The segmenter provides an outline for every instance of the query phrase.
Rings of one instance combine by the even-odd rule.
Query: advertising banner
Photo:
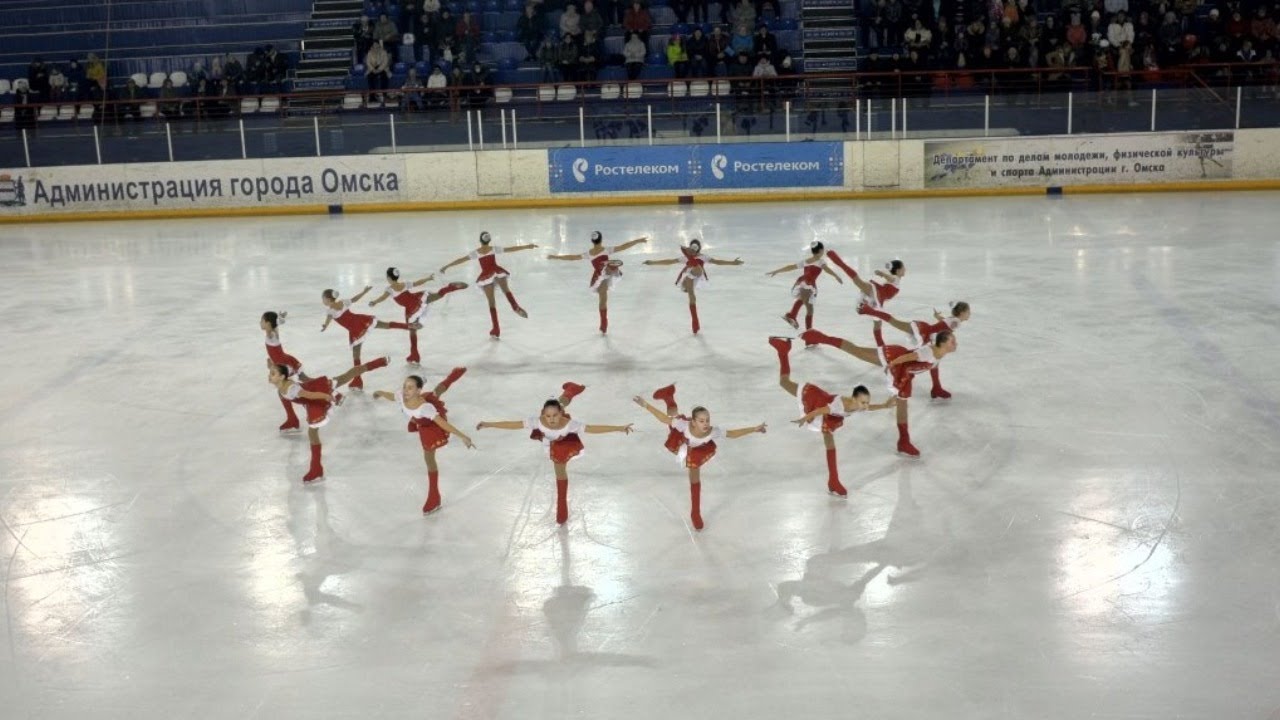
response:
[[[560,149],[548,151],[550,185],[552,193],[816,187],[841,187],[844,182],[843,145],[837,142],[803,142],[606,148]]]
[[[1172,181],[1231,178],[1234,141],[1233,132],[1184,132],[1155,134],[1036,138],[1014,138],[928,141],[924,142],[925,188],[957,188],[1035,186],[1043,187],[1084,184],[1153,183]]]

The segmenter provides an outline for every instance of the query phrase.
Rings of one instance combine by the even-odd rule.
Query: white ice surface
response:
[[[9,718],[935,718],[1273,718],[1280,707],[1280,370],[1280,251],[1276,194],[1194,194],[1055,199],[955,200],[93,224],[0,227],[0,506],[4,620],[0,625],[0,717]],[[321,334],[320,290],[379,286],[390,263],[415,276],[469,250],[481,228],[503,243],[534,241],[561,252],[580,252],[594,228],[612,242],[650,234],[652,257],[674,255],[678,240],[704,236],[709,255],[747,260],[742,268],[713,267],[700,305],[705,334],[694,339],[672,269],[640,267],[646,251],[632,251],[613,301],[611,335],[599,337],[586,266],[550,263],[533,251],[504,259],[529,320],[502,311],[504,339],[491,343],[480,293],[457,293],[428,318],[422,348],[429,382],[460,363],[472,370],[445,398],[458,425],[528,416],[567,379],[588,385],[573,414],[594,423],[636,423],[638,434],[587,437],[588,454],[571,466],[570,524],[556,531],[552,474],[543,449],[519,432],[481,431],[475,453],[455,442],[440,453],[444,509],[424,519],[424,461],[395,406],[356,396],[324,431],[327,482],[305,488],[306,437],[278,437],[282,411],[266,385],[259,313],[288,308],[283,343],[313,370],[336,374],[350,365],[340,327]],[[975,310],[942,374],[956,398],[947,404],[913,401],[913,434],[923,459],[897,457],[892,412],[851,419],[837,437],[848,501],[828,497],[820,437],[786,424],[799,413],[779,387],[767,334],[784,332],[790,277],[764,278],[816,236],[866,268],[900,255],[910,269],[892,311],[918,319],[950,299],[969,299]],[[768,421],[769,434],[726,442],[704,474],[704,533],[690,532],[686,479],[661,445],[665,431],[629,400],[674,380],[684,407],[705,403],[727,427]],[[836,389],[867,381],[883,397],[878,371],[829,348],[794,352],[795,377]],[[868,342],[870,323],[852,314],[853,290],[823,278],[817,327]],[[365,359],[389,352],[393,366],[368,376],[368,389],[394,388],[404,375],[405,335],[374,330]]]

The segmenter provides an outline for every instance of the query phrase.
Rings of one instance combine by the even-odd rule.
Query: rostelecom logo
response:
[[[727,166],[727,157],[722,154],[716,154],[712,159],[710,164],[712,173],[715,179],[722,180],[726,177],[724,171]]]
[[[586,180],[586,172],[589,167],[589,163],[587,159],[583,158],[578,158],[573,161],[571,168],[574,179],[580,183],[584,183]]]

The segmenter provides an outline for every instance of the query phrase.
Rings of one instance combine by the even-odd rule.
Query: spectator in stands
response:
[[[70,98],[78,100],[83,99],[86,88],[85,74],[84,70],[79,61],[75,58],[71,58],[68,62],[65,74],[67,81],[67,92]]]
[[[50,94],[50,86],[47,67],[41,57],[37,57],[29,64],[27,77],[29,90],[40,102],[48,101]]]
[[[569,82],[575,82],[578,77],[579,58],[580,54],[574,35],[564,34],[561,38],[561,42],[557,49],[556,63],[562,79]]]
[[[785,50],[781,50],[781,61],[777,67],[778,80],[777,85],[778,93],[782,99],[793,99],[797,94],[798,82],[795,78],[796,73],[791,55]]]
[[[678,23],[683,24],[688,23],[688,17],[691,9],[688,0],[669,0],[669,5]]]
[[[557,81],[559,74],[559,68],[558,64],[559,52],[552,35],[548,33],[543,39],[537,54],[537,59],[542,69],[542,83]]]
[[[265,50],[258,46],[248,57],[246,61],[244,77],[244,89],[247,93],[255,94],[261,91],[261,85],[266,82],[267,75]]]
[[[767,55],[761,55],[758,60],[755,67],[752,72],[752,77],[758,79],[771,79],[776,78],[778,74],[770,59]]]
[[[48,71],[49,97],[50,101],[58,101],[63,99],[67,94],[67,78],[57,66],[50,66]]]
[[[93,52],[88,55],[85,70],[86,79],[89,83],[98,85],[100,90],[104,92],[107,86],[107,72],[105,63],[98,58]]]
[[[175,119],[181,117],[181,105],[178,92],[171,79],[166,78],[163,83],[159,95],[160,101],[158,107],[161,116],[167,119]],[[200,84],[207,84],[207,79],[201,78]]]
[[[581,23],[581,17],[578,13],[575,4],[569,3],[560,17],[559,28],[562,36],[569,36],[576,42],[580,41],[582,32]]]
[[[474,109],[482,108],[493,96],[492,81],[488,69],[478,62],[473,64],[471,72],[464,79],[464,83],[468,86],[467,97],[469,106]]]
[[[1162,25],[1158,30],[1158,40],[1160,47],[1160,58],[1163,65],[1174,65],[1178,57],[1178,47],[1182,36],[1181,26],[1174,11],[1166,11]]]
[[[639,78],[647,55],[647,46],[638,32],[631,32],[623,48],[624,61],[628,79],[633,81]]]
[[[353,24],[352,31],[353,43],[355,52],[357,58],[364,58],[367,54],[374,41],[373,32],[373,26],[368,16],[362,15],[357,22]]]
[[[953,33],[950,25],[945,17],[939,17],[936,27],[936,31],[931,32],[931,43],[926,54],[940,67],[945,68],[955,67],[956,49],[953,38]]]
[[[415,33],[414,24],[420,16],[418,8],[418,0],[399,0],[397,26],[401,36],[406,33]]]
[[[1123,92],[1127,103],[1131,107],[1138,105],[1132,95],[1133,49],[1132,45],[1127,42],[1116,51],[1116,89]]]
[[[906,30],[904,34],[904,42],[909,50],[915,50],[919,53],[927,51],[931,45],[933,40],[932,32],[926,28],[920,18],[916,17],[911,27]]]
[[[415,11],[410,19],[408,32],[412,34],[414,59],[415,62],[430,62],[431,58],[430,43],[428,39],[428,29],[432,12],[427,10],[424,2],[422,7]],[[439,13],[439,0],[427,0],[434,4],[434,12]],[[402,34],[402,40],[406,39]]]
[[[272,45],[268,45],[267,49],[265,67],[267,78],[271,91],[278,92],[283,92],[284,84],[287,79],[289,68],[288,57],[281,53]]]
[[[1076,49],[1083,47],[1088,37],[1087,32],[1081,21],[1081,17],[1079,13],[1073,13],[1065,33],[1065,39],[1067,44]]]
[[[733,56],[731,45],[731,39],[728,34],[724,32],[722,26],[714,25],[711,34],[707,39],[712,75],[726,75]]]
[[[382,41],[375,41],[365,58],[365,71],[370,92],[368,105],[373,106],[375,102],[379,105],[385,104],[390,74],[390,57]],[[383,92],[375,94],[379,90]]]
[[[14,95],[13,99],[15,118],[15,130],[35,130],[37,123],[37,110],[31,103],[39,102],[37,98],[32,97],[28,83],[24,82],[14,86],[13,91]],[[98,110],[95,106],[95,116]]]
[[[702,28],[695,26],[691,37],[686,45],[686,52],[688,56],[690,65],[690,76],[694,78],[703,78],[711,76],[711,59],[708,39],[704,34]]]
[[[211,86],[215,87],[219,87],[223,84],[225,76],[225,70],[222,64],[221,58],[215,56],[212,61],[209,73],[209,81]],[[191,82],[190,77],[187,82]]]
[[[744,53],[750,55],[754,53],[755,42],[754,37],[748,27],[742,24],[736,26],[734,35],[731,39],[730,44],[730,48],[731,54],[735,56]]]
[[[1251,22],[1251,28],[1250,33],[1257,44],[1262,47],[1268,47],[1276,35],[1276,25],[1274,20],[1268,15],[1266,6],[1259,6],[1256,11],[1255,17]]]
[[[141,119],[141,104],[146,98],[144,89],[139,86],[131,77],[126,86],[121,92],[118,99],[122,101],[119,105],[119,112],[127,118]]]
[[[593,0],[586,0],[583,6],[580,23],[581,28],[584,34],[588,32],[593,32],[598,39],[604,37],[605,23],[604,18],[595,6]]]
[[[424,110],[424,102],[423,95],[424,85],[417,73],[416,68],[410,68],[400,89],[399,97],[402,109],[410,112],[415,109],[419,111]]]
[[[468,62],[474,60],[480,43],[481,29],[479,20],[470,11],[464,11],[462,16],[455,25],[454,34],[458,49]]]
[[[755,94],[756,85],[753,80],[754,66],[747,52],[741,52],[736,55],[736,59],[730,73],[733,78],[731,85],[731,90],[737,101],[737,111],[749,110],[750,101]]]
[[[882,11],[888,38],[887,45],[895,46],[903,36],[905,29],[905,11],[900,0],[887,0]]]
[[[1110,44],[1114,48],[1119,48],[1127,43],[1131,45],[1135,39],[1135,34],[1133,24],[1129,22],[1124,12],[1120,11],[1114,15],[1107,31],[1107,38]]]
[[[382,13],[373,29],[373,41],[382,43],[384,49],[390,58],[397,58],[400,39],[400,33],[394,22],[390,20],[386,13]]]
[[[761,24],[757,30],[756,34],[753,39],[753,43],[752,52],[754,57],[767,56],[770,60],[771,64],[778,55],[778,44],[776,36],[774,36],[766,25]]]
[[[1065,34],[1061,25],[1054,14],[1050,14],[1045,19],[1041,26],[1041,54],[1046,55],[1051,50],[1050,43],[1061,44],[1065,39]]]
[[[516,28],[516,38],[525,48],[526,52],[525,61],[537,59],[538,48],[545,33],[543,21],[543,17],[537,13],[534,5],[526,4],[523,16],[519,18]]]
[[[224,67],[225,85],[230,95],[240,95],[243,81],[244,69],[238,58],[228,53]]]
[[[579,61],[579,67],[578,78],[584,82],[596,82],[597,76],[603,51],[602,44],[595,32],[588,30],[584,32]]]
[[[665,50],[667,62],[672,68],[674,76],[679,79],[683,79],[688,76],[689,62],[689,58],[682,39],[679,34],[671,35]]]
[[[731,20],[735,26],[755,27],[757,15],[755,7],[751,0],[740,0],[737,4],[733,5],[731,16]],[[724,0],[727,4],[730,0]]]
[[[648,9],[638,0],[634,0],[626,12],[623,24],[624,29],[627,33],[638,35],[642,43],[647,45],[653,25],[652,17]]]
[[[424,24],[428,22],[434,16],[438,16],[442,9],[440,0],[423,0],[422,5],[422,12],[421,19]]]
[[[428,107],[442,107],[446,105],[448,100],[447,82],[447,78],[440,66],[436,64],[433,68],[432,72],[427,81],[427,99]]]

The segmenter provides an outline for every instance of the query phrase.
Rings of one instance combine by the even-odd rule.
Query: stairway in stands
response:
[[[335,90],[344,88],[352,65],[353,42],[351,29],[363,11],[363,0],[315,0],[303,39],[293,87],[294,93],[312,90]],[[304,113],[309,109],[318,109],[319,102],[300,99],[291,103],[290,109]]]
[[[855,3],[848,0],[804,0],[801,5],[802,36],[805,73],[852,72],[857,70],[856,52],[857,48],[858,20]],[[820,95],[849,95],[849,84],[848,80],[824,80],[816,78],[808,82],[811,94]]]

